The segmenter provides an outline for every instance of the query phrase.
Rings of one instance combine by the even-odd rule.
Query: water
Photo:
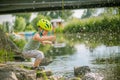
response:
[[[97,68],[102,66],[98,65],[100,66],[97,65],[96,67],[96,64],[92,64],[92,60],[94,60],[97,56],[98,58],[98,56],[103,58],[104,57],[109,57],[110,54],[115,53],[120,53],[120,47],[118,46],[106,47],[108,46],[102,45],[98,46],[91,52],[89,48],[86,46],[84,45],[86,44],[78,44],[74,46],[76,50],[76,51],[75,53],[71,55],[57,56],[52,63],[47,66],[46,65],[46,69],[51,69],[55,75],[59,75],[63,76],[61,75],[69,76],[67,75],[71,76],[71,75],[73,76],[74,67],[83,66],[88,66],[92,68],[95,67]]]
[[[49,54],[49,56],[55,56],[55,57],[52,63],[46,66],[45,68],[49,70],[50,68],[54,74],[54,76],[59,76],[70,77],[74,76],[74,67],[85,66],[89,66],[93,72],[102,73],[104,76],[105,80],[119,80],[119,74],[120,68],[117,66],[120,66],[119,61],[120,63],[120,48],[119,43],[117,46],[116,43],[120,42],[118,41],[114,41],[115,37],[113,37],[112,41],[112,45],[108,43],[107,44],[103,42],[106,42],[107,38],[105,38],[106,40],[100,37],[100,42],[98,37],[90,37],[92,38],[85,36],[83,38],[81,34],[79,38],[79,40],[77,36],[71,38],[71,36],[69,37],[64,37],[65,40],[64,41],[66,44],[66,46],[60,48],[59,46],[58,48],[54,47],[50,48],[50,49],[47,54]],[[63,35],[62,36],[63,38]],[[108,40],[109,42],[109,39]]]
[[[89,65],[87,66],[91,65],[90,62],[89,58],[90,60],[89,52],[90,54],[90,52],[84,44],[78,44],[80,45],[75,45],[76,52],[75,53],[71,55],[57,56],[51,64],[50,64],[45,68],[50,69],[56,74],[54,75],[61,75],[61,76],[66,74],[66,76],[68,72],[71,77],[71,73],[73,76],[74,71],[73,73],[74,67],[80,66],[84,66]]]

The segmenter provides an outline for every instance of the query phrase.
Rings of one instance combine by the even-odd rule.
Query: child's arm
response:
[[[38,33],[33,36],[33,40],[40,41],[40,42],[47,41],[55,41],[56,37],[54,36],[44,36],[40,37]]]
[[[52,45],[52,41],[42,41],[43,46],[44,44],[48,44]]]

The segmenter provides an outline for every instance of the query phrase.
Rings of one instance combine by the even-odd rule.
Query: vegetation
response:
[[[54,32],[57,33],[63,33],[63,28],[61,27],[57,27],[57,29],[56,27]]]
[[[88,32],[93,33],[97,32],[101,33],[102,32],[119,33],[120,29],[119,25],[120,27],[120,22],[119,17],[120,15],[115,15],[111,16],[105,16],[97,17],[93,17],[86,19],[80,19],[82,20],[75,19],[67,23],[70,23],[67,25],[66,26],[64,29],[64,33],[75,33]]]
[[[88,18],[92,16],[93,16],[93,13],[94,15],[97,11],[97,9],[85,9],[81,18],[83,19],[84,18]]]
[[[0,63],[3,63],[7,61],[11,61],[15,59],[13,59],[14,53],[12,52],[7,53],[9,52],[4,49],[0,49]]]
[[[106,12],[102,14],[99,14],[103,16],[95,17],[90,17],[93,15],[94,11],[89,9],[84,13],[85,14],[81,17],[85,19],[78,20],[80,19],[74,19],[68,23],[64,29],[63,29],[60,27],[59,27],[55,29],[55,33],[63,33],[67,33],[62,35],[58,35],[56,34],[57,38],[57,42],[60,43],[66,42],[66,46],[64,47],[60,47],[58,48],[52,47],[49,45],[45,45],[45,46],[41,44],[39,50],[43,51],[44,52],[46,57],[52,57],[54,58],[56,56],[67,55],[75,53],[75,51],[74,44],[80,42],[78,43],[83,43],[87,45],[87,48],[89,45],[89,50],[92,52],[93,49],[97,47],[96,46],[103,44],[107,46],[119,46],[120,44],[119,40],[120,40],[119,34],[120,32],[120,21],[119,19],[120,15],[113,15],[111,11],[115,11],[112,9],[106,10]],[[25,14],[15,15],[16,17],[14,25],[14,31],[18,31],[16,32],[23,31],[30,31],[34,29],[35,28],[37,31],[37,28],[36,24],[39,19],[44,18],[51,20],[51,18],[56,18],[60,16],[66,18],[63,14],[61,15],[58,13],[57,12],[55,16],[53,12],[52,11],[50,18],[47,14],[49,13],[42,13],[38,14],[36,18],[31,21],[31,24],[29,20],[31,15],[32,14],[27,15]],[[12,49],[13,47],[9,45],[11,43],[8,43],[9,41],[5,34],[3,34],[2,30],[7,33],[9,32],[9,23],[7,22],[6,21],[4,25],[0,25],[0,28],[3,28],[0,31],[1,35],[0,36],[0,45],[3,45],[1,46],[0,47],[0,63],[3,62],[1,63],[8,61],[12,61],[14,56],[14,53],[11,51],[9,49],[9,51],[5,48],[8,48]],[[118,77],[120,70],[119,65],[120,59],[120,55],[114,56],[113,55],[107,58],[96,58],[93,63],[96,64],[118,64],[118,66],[114,66],[116,67],[109,70],[109,71],[113,70],[114,71],[114,75],[116,78],[120,78]],[[10,38],[20,49],[24,49],[23,48],[26,43],[26,41],[24,40],[14,40],[11,36]],[[46,80],[48,79],[45,73],[37,72],[37,75],[40,76],[42,75],[44,78]],[[105,16],[109,11],[110,15]],[[75,33],[76,34],[71,34],[71,33]],[[45,14],[44,16],[42,15]],[[45,16],[46,14],[46,18]],[[66,34],[68,33],[70,34]],[[34,25],[34,28],[33,27]]]
[[[73,13],[73,11],[69,10],[61,10],[57,11],[48,11],[44,12],[46,11],[42,12],[39,12],[38,16],[40,14],[41,15],[45,15],[43,16],[50,17],[52,19],[57,18],[61,18],[65,20],[67,20]]]
[[[25,23],[28,25],[29,25],[31,16],[31,13],[17,13],[12,15],[16,17],[21,17],[25,19]]]
[[[14,42],[13,44],[13,41],[9,39],[9,38],[1,28],[0,29],[0,35],[1,33],[0,38],[0,62],[4,62],[13,60],[13,55],[14,55],[18,54],[14,51],[18,51],[19,53],[19,50],[17,46],[16,46]]]
[[[67,52],[65,51],[71,50],[70,53],[72,53],[72,49],[70,48],[74,48],[72,46],[71,44],[73,43],[78,41],[81,42],[86,40],[90,46],[94,46],[99,44],[100,42],[106,44],[111,44],[109,45],[116,44],[114,45],[120,44],[117,42],[113,43],[115,39],[116,40],[119,41],[119,35],[116,35],[117,34],[120,32],[120,21],[119,19],[120,15],[113,15],[113,14],[116,10],[116,14],[118,14],[120,10],[120,8],[118,11],[118,8],[105,8],[104,11],[105,9],[104,13],[101,13],[102,16],[96,17],[90,17],[92,16],[96,13],[96,9],[87,9],[85,10],[83,16],[82,14],[82,18],[85,18],[80,20],[78,19],[74,19],[68,22],[68,23],[64,29],[60,27],[59,27],[55,29],[55,33],[74,33],[89,33],[87,34],[78,35],[77,37],[73,35],[72,37],[74,37],[72,40],[70,35],[69,37],[68,34],[64,37],[67,38],[70,42],[71,43],[70,45],[67,45],[67,47],[63,49],[57,49],[59,51],[64,51],[62,52],[56,52],[56,49],[52,48],[48,45],[44,47],[42,44],[40,50],[41,50],[45,53],[51,54],[51,56],[53,52],[56,53],[64,54]],[[68,10],[65,10],[61,11],[53,11],[43,12],[39,12],[36,18],[34,18],[30,23],[31,13],[27,13],[13,14],[14,17],[15,15],[14,29],[14,31],[18,32],[21,31],[33,31],[34,29],[37,30],[37,28],[36,24],[38,20],[42,18],[47,18],[45,19],[51,20],[53,18],[59,18],[69,19],[69,16],[71,16],[73,12]],[[22,49],[26,42],[25,40],[14,41],[11,37],[11,40],[21,49]],[[5,22],[4,25],[0,25],[3,31],[8,33],[9,27],[9,22]],[[59,37],[59,41],[57,42],[65,42],[62,40],[64,39]],[[111,14],[106,16],[107,13],[109,13]],[[106,37],[108,34],[108,32],[110,36]],[[4,39],[2,43],[0,44],[4,43],[5,40]],[[93,40],[93,36],[97,38],[95,38]],[[81,36],[84,39],[80,39]],[[52,53],[51,50],[51,49],[53,49]],[[115,35],[118,37],[113,36]],[[98,37],[99,34],[99,39]],[[105,39],[108,38],[107,40]],[[107,41],[108,40],[110,41]]]
[[[23,17],[16,17],[14,27],[14,31],[16,32],[23,31],[24,30],[26,25],[25,20]]]
[[[3,31],[9,33],[10,32],[10,28],[9,27],[10,23],[7,21],[3,23],[3,28],[2,26]]]
[[[25,44],[26,44],[26,40],[24,39],[15,40],[13,37],[14,36],[9,36],[9,37],[16,45],[17,46],[22,50]]]

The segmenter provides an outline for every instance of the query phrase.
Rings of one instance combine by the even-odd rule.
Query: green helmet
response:
[[[50,31],[52,30],[52,26],[50,22],[49,21],[45,19],[42,19],[37,22],[37,26],[45,30]]]

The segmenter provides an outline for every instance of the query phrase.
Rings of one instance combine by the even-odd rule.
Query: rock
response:
[[[52,75],[53,74],[52,71],[48,70],[49,71],[42,70],[44,71],[38,71],[36,75],[38,79],[39,78],[42,77],[46,77],[47,75],[47,77]]]
[[[84,66],[80,67],[74,67],[74,75],[76,76],[83,77],[86,73],[91,72],[90,68],[88,67],[90,66]]]
[[[0,62],[0,67],[3,67],[7,65],[5,64],[1,64]]]
[[[44,58],[41,63],[40,66],[44,65],[45,66],[51,63],[52,61],[53,63],[53,59],[51,58]]]
[[[18,80],[15,74],[16,73],[9,71],[11,72],[0,72],[0,80]]]
[[[68,79],[67,79],[61,76],[57,77],[59,76],[51,76],[47,79],[52,80],[70,80]]]
[[[81,80],[81,78],[77,77],[75,77],[73,78],[69,80]]]
[[[0,67],[0,80],[36,80],[36,72],[32,70],[28,70],[24,69],[21,68],[16,66],[7,65],[3,67]]]
[[[47,76],[51,76],[53,74],[52,71],[48,70],[49,71],[44,71],[44,72]]]
[[[81,79],[84,80],[103,80],[104,77],[98,73],[93,73],[92,72],[85,74],[85,76]]]

